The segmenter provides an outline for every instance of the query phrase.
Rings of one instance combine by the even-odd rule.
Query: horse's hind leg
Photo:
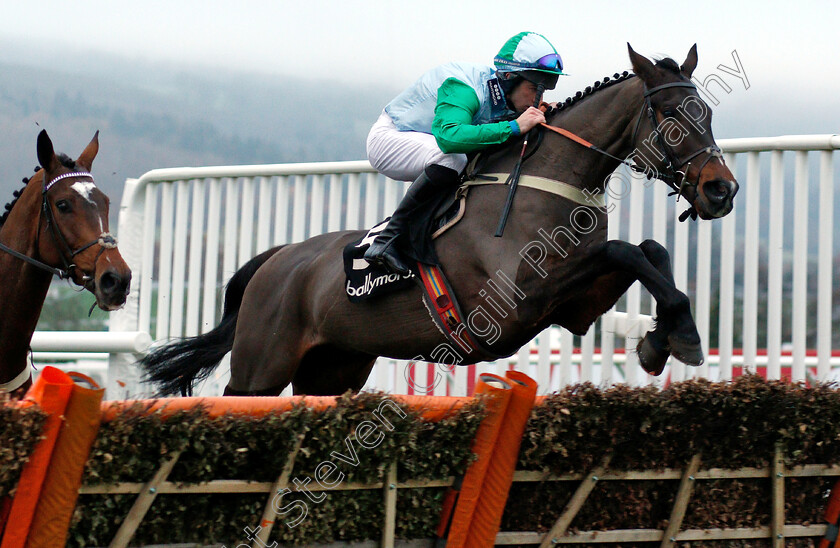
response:
[[[295,394],[320,395],[338,395],[349,389],[355,391],[361,390],[368,378],[377,356],[344,350],[327,344],[322,344],[309,349],[303,357],[292,382],[294,387]]]
[[[227,385],[225,388],[223,394],[225,396],[278,396],[287,385],[256,391],[242,391],[236,390]]]
[[[282,313],[280,303],[265,297],[258,307],[253,302],[252,293],[246,293],[243,309],[247,313],[240,313],[231,355],[231,377],[224,395],[278,395],[290,384],[300,363],[300,358],[306,351],[306,342],[309,337],[308,332],[299,325],[294,325],[283,317],[279,317]],[[282,331],[271,326],[286,325]]]

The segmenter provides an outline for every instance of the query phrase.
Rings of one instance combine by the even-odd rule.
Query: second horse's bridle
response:
[[[44,183],[42,191],[42,202],[41,213],[45,216],[47,225],[54,243],[58,247],[63,266],[63,268],[53,267],[0,243],[0,250],[4,251],[19,259],[51,273],[62,279],[71,279],[73,270],[78,267],[73,263],[74,257],[93,246],[99,244],[101,248],[94,261],[94,265],[105,250],[117,247],[117,240],[110,232],[104,232],[96,239],[83,245],[74,251],[70,247],[58,226],[47,197],[49,190],[60,180],[67,178],[86,178],[93,181],[93,176],[87,172],[74,172],[63,173],[48,182],[44,172]],[[92,276],[83,273],[82,278],[83,285],[92,280]],[[36,234],[40,235],[40,221],[39,228]]]

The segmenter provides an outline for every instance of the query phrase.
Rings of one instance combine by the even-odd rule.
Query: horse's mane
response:
[[[556,106],[549,114],[554,115],[572,107],[581,101],[597,92],[634,77],[636,75],[624,70],[623,74],[615,73],[612,78],[606,77],[602,80],[597,81],[591,86],[587,86],[585,90],[579,91],[573,96],[568,98],[563,102],[558,102]]]
[[[555,108],[549,112],[551,116],[568,109],[595,93],[636,76],[636,75],[625,70],[622,74],[615,73],[612,78],[606,77],[585,88],[585,90],[579,91],[573,96],[568,98],[563,102],[558,102]],[[657,61],[654,66],[679,75],[680,73],[680,66],[671,58],[667,57]]]
[[[13,199],[5,205],[5,210],[1,216],[0,214],[0,226],[1,228],[7,219],[10,212],[18,200],[23,191],[23,187],[13,192]],[[65,154],[59,153],[57,157],[61,164],[68,169],[75,169],[76,165],[75,161]],[[24,188],[28,184],[32,177],[24,177],[22,181]],[[36,173],[41,169],[40,166],[36,166],[33,171]]]

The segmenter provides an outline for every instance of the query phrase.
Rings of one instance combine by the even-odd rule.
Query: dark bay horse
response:
[[[54,274],[68,279],[94,294],[98,307],[109,312],[124,305],[129,290],[131,271],[120,255],[114,238],[109,232],[109,199],[95,186],[90,170],[99,147],[98,131],[75,162],[64,155],[56,155],[47,131],[41,131],[37,140],[37,158],[42,167],[30,178],[24,180],[26,186],[15,194],[15,199],[6,207],[7,213],[0,217],[0,342],[0,391],[21,393],[31,385],[31,373],[28,362],[29,345]]]
[[[638,279],[656,299],[656,325],[637,346],[642,367],[655,374],[661,372],[669,354],[693,366],[702,363],[703,356],[688,297],[675,287],[667,251],[651,239],[637,246],[623,241],[607,241],[607,212],[601,200],[609,176],[630,153],[636,168],[667,182],[690,206],[686,216],[714,219],[728,214],[738,187],[712,137],[710,112],[689,80],[698,60],[695,45],[681,65],[668,58],[653,63],[628,47],[634,74],[604,80],[548,114],[549,125],[562,127],[601,149],[587,149],[566,136],[546,131],[541,145],[522,166],[523,176],[567,191],[546,191],[520,185],[502,238],[493,238],[508,185],[472,186],[464,219],[434,241],[438,257],[473,332],[495,355],[508,357],[552,323],[582,335]],[[163,394],[190,393],[194,381],[205,378],[231,348],[231,378],[225,395],[276,395],[291,382],[296,393],[324,395],[362,388],[378,356],[453,364],[472,363],[485,358],[476,348],[454,348],[431,320],[417,287],[354,304],[345,296],[341,249],[364,233],[353,231],[319,235],[303,242],[271,249],[249,261],[228,283],[222,322],[212,332],[159,347],[142,361],[147,377]],[[482,172],[511,174],[520,154],[521,141],[490,157]]]

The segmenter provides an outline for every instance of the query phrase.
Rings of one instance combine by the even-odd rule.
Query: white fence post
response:
[[[833,152],[823,150],[820,154],[820,168],[819,221],[819,247],[817,315],[817,352],[818,356],[817,377],[819,381],[826,381],[830,373],[831,351],[833,297],[832,292],[833,244],[834,216],[834,171]]]

